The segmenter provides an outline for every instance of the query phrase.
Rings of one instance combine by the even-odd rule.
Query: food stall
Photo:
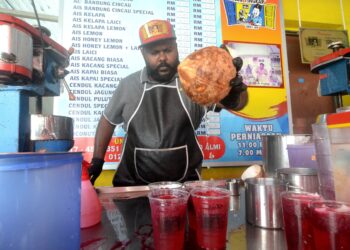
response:
[[[250,98],[254,101],[238,112],[226,109],[219,114],[208,113],[196,133],[205,159],[204,165],[208,167],[229,166],[246,166],[256,163],[263,163],[263,151],[262,136],[288,134],[291,126],[288,93],[288,70],[285,54],[281,5],[279,0],[266,0],[263,6],[252,1],[246,4],[241,1],[192,1],[152,1],[146,6],[140,1],[76,1],[62,1],[62,11],[66,14],[61,26],[65,28],[62,41],[68,47],[72,45],[75,49],[67,50],[54,42],[41,28],[35,29],[17,18],[0,14],[0,28],[8,33],[8,40],[25,39],[20,48],[36,42],[36,50],[30,47],[29,52],[17,51],[10,46],[1,54],[0,69],[1,96],[6,97],[5,115],[0,118],[0,124],[5,125],[6,142],[0,146],[1,152],[16,152],[9,155],[2,155],[1,169],[11,176],[18,169],[7,166],[9,162],[23,170],[17,183],[9,183],[13,180],[0,171],[1,180],[7,180],[4,190],[14,190],[14,193],[0,193],[6,201],[11,201],[5,212],[17,212],[10,216],[1,213],[3,218],[20,218],[15,227],[10,229],[11,221],[7,219],[8,242],[0,238],[0,248],[12,246],[18,237],[12,233],[20,223],[24,223],[19,243],[23,250],[33,243],[39,248],[44,245],[43,249],[51,244],[59,249],[76,249],[80,243],[80,249],[153,249],[153,230],[150,205],[147,195],[149,191],[148,186],[121,187],[97,187],[96,191],[102,207],[101,223],[83,229],[79,228],[81,180],[81,151],[87,161],[91,160],[94,149],[93,141],[98,121],[111,96],[121,79],[141,65],[136,29],[139,25],[154,16],[167,19],[176,27],[180,56],[182,60],[190,53],[203,47],[225,45],[233,57],[242,57],[245,63],[242,69],[243,78],[248,86]],[[261,193],[249,188],[255,181],[247,181],[238,187],[238,193],[230,193],[226,249],[286,249],[285,233],[283,229],[279,193],[275,193],[277,183],[267,175],[267,179],[257,180]],[[117,126],[105,157],[105,170],[115,169],[120,160],[125,135],[122,126]],[[60,116],[44,118],[38,114],[30,114],[28,109],[29,97],[37,97],[37,110],[39,114],[42,108],[41,97],[56,96],[53,109]],[[35,172],[42,164],[45,169],[52,166],[46,162],[59,152],[72,150],[61,155],[65,159],[52,165],[67,166],[67,173],[31,174],[27,166],[32,166]],[[31,221],[17,215],[25,215],[21,210],[27,210],[44,219],[40,225],[35,221]],[[185,249],[193,249],[196,244],[186,231]],[[32,201],[25,191],[29,191],[27,183],[35,183]],[[341,56],[344,61],[343,67],[348,73],[348,50]],[[39,238],[47,233],[56,241],[48,242]],[[74,247],[68,240],[65,246],[61,245],[67,237],[74,243]],[[71,231],[64,231],[68,219]],[[43,190],[51,191],[51,185],[55,192],[42,194]],[[22,184],[20,193],[16,188],[18,183]],[[45,227],[46,217],[48,222],[50,231]],[[29,133],[39,128],[29,139]],[[66,204],[62,193],[70,200]],[[90,184],[89,177],[85,176],[85,181]],[[56,208],[64,214],[54,213]],[[27,154],[15,154],[19,152],[31,152]],[[259,193],[267,196],[257,198]],[[64,182],[65,189],[59,189]],[[126,22],[132,18],[136,22]],[[48,219],[55,217],[54,223]],[[27,232],[35,233],[35,238]],[[23,58],[26,64],[20,64]],[[37,157],[33,152],[39,152]],[[261,210],[257,211],[257,204]]]

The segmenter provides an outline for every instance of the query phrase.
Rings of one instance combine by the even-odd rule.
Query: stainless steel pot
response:
[[[265,175],[269,177],[276,176],[276,170],[282,168],[286,168],[290,167],[289,162],[287,147],[288,144],[302,144],[309,143],[313,140],[311,135],[265,135],[260,138],[262,138],[262,152],[263,164],[265,172]]]
[[[280,196],[280,193],[287,190],[286,185],[282,182],[276,178],[250,178],[245,180],[246,188],[246,214],[247,220],[250,224],[261,227],[266,228],[282,228],[283,224],[282,211]]]
[[[319,185],[318,172],[316,169],[308,168],[285,168],[281,169],[277,169],[277,175],[278,179],[286,183],[288,190],[297,191],[302,191],[306,192],[319,193]]]
[[[74,135],[73,132],[73,119],[69,117],[52,115],[48,115],[32,114],[31,117],[31,140],[72,140]]]
[[[31,151],[40,152],[62,152],[69,151],[72,147],[74,143],[73,136],[74,136],[73,125],[73,119],[69,117],[49,115],[31,115]]]

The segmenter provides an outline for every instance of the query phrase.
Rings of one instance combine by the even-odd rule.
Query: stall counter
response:
[[[81,250],[112,249],[131,249],[140,250],[153,249],[152,226],[150,208],[147,196],[147,191],[143,190],[141,186],[136,189],[131,191],[127,188],[101,188],[97,189],[103,209],[101,223],[85,229],[81,229]],[[228,219],[227,240],[226,249],[243,250],[286,250],[284,231],[280,229],[265,229],[253,226],[246,223],[245,214],[245,194],[243,186],[239,196],[231,196],[230,201],[230,210]],[[185,249],[193,250],[193,243],[187,240],[185,244]]]

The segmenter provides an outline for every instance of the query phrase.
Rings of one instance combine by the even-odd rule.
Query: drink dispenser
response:
[[[327,47],[333,50],[333,52],[324,56],[318,58],[311,63],[311,73],[319,73],[320,87],[320,94],[323,96],[334,96],[335,104],[337,108],[342,107],[342,95],[350,93],[349,81],[350,75],[350,68],[349,64],[350,60],[350,48],[344,48],[341,42],[333,42]]]
[[[335,97],[335,102],[337,109],[337,113],[320,115],[317,122],[313,126],[313,132],[315,141],[316,153],[316,157],[319,165],[319,169],[321,189],[321,193],[328,199],[334,199],[344,201],[350,201],[349,188],[350,190],[350,122],[350,113],[348,107],[343,107],[342,100],[342,96],[350,94],[350,48],[345,48],[341,42],[336,41],[329,44],[328,48],[332,49],[333,52],[324,56],[318,58],[311,63],[311,72],[319,74],[320,84],[320,92],[322,96],[330,95]]]

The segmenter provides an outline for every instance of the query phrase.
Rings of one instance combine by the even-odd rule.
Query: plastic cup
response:
[[[179,189],[162,188],[160,189],[155,189],[151,190],[148,196],[150,203],[152,219],[153,231],[154,246],[156,250],[162,250],[164,249],[175,250],[184,248],[184,239],[186,219],[187,202],[190,194],[185,190]]]
[[[311,250],[315,249],[313,245],[312,232],[312,222],[310,219],[310,204],[314,201],[319,201],[323,198],[319,195],[314,193],[300,192],[294,192],[288,191],[281,194],[283,215],[284,227],[287,245],[289,250]]]
[[[162,181],[160,182],[155,182],[148,184],[149,189],[151,190],[158,189],[170,189],[183,188],[183,184],[179,182],[173,181]]]
[[[191,190],[191,196],[194,208],[195,213],[196,225],[196,233],[197,243],[201,248],[208,249],[225,249],[226,245],[226,240],[228,217],[230,194],[228,190],[222,188],[210,187],[198,187]]]
[[[322,202],[316,202],[312,203],[310,207],[311,213],[311,218],[313,223],[312,227],[315,249],[320,250],[331,250],[350,249],[350,203],[339,202],[335,201],[324,201]]]
[[[188,214],[187,213],[188,221],[188,228],[186,237],[187,242],[185,243],[187,244],[189,248],[187,249],[196,249],[198,248],[196,236],[196,221],[195,212],[192,200],[192,199],[191,195],[189,198],[187,210]],[[189,193],[192,189],[196,188],[201,187],[226,187],[226,180],[197,180],[193,181],[188,181],[184,182],[184,187]]]

